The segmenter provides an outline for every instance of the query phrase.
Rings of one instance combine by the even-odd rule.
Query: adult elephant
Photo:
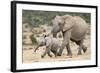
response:
[[[53,20],[53,30],[52,28],[53,37],[56,37],[58,32],[62,31],[64,41],[63,39],[63,41],[62,46],[58,53],[59,56],[61,56],[64,48],[66,47],[67,51],[67,55],[70,56],[72,56],[72,53],[70,47],[70,41],[69,43],[70,40],[74,42],[78,45],[79,45],[78,50],[78,55],[81,55],[82,53],[82,49],[84,53],[86,52],[87,48],[87,47],[83,45],[83,43],[87,29],[88,29],[88,26],[85,20],[82,18],[78,16],[73,16],[69,15],[59,16],[57,15]]]

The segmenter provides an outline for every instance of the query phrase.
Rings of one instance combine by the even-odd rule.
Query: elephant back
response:
[[[87,30],[88,26],[85,20],[79,16],[74,16],[73,18],[74,24],[74,28],[78,29],[79,31],[83,30],[83,31]]]

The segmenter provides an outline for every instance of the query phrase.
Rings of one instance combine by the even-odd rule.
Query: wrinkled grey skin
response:
[[[53,30],[52,28],[53,37],[56,37],[58,32],[60,32],[61,31],[63,35],[63,39],[64,39],[60,50],[59,51],[58,55],[61,56],[64,48],[66,47],[67,51],[67,55],[70,56],[72,56],[72,53],[70,47],[70,43],[69,42],[70,40],[74,42],[78,45],[79,45],[78,50],[78,55],[81,55],[83,53],[81,52],[83,49],[84,54],[85,53],[87,49],[83,44],[84,39],[88,26],[86,22],[80,17],[76,16],[65,15],[63,16],[56,16],[53,20]]]
[[[42,37],[42,38],[38,44],[39,44],[35,50],[34,51],[35,53],[37,49],[42,46],[46,46],[46,47],[45,51],[41,57],[44,58],[45,55],[48,54],[48,56],[52,57],[51,53],[50,55],[50,50],[55,56],[56,58],[58,50],[61,46],[60,45],[60,41],[58,39],[51,37]]]

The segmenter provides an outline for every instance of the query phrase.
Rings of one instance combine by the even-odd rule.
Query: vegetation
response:
[[[49,24],[47,25],[52,25],[51,20],[52,22],[52,18],[53,20],[55,16],[58,15],[64,15],[69,14],[73,16],[75,16],[76,15],[81,17],[85,20],[87,21],[85,22],[91,23],[90,18],[91,20],[91,14],[89,13],[84,13],[70,12],[62,12],[48,11],[38,11],[34,10],[36,11],[32,10],[23,10],[22,14],[23,18],[22,16],[23,20],[22,22],[24,23],[28,23],[32,26],[35,27],[40,25]]]
[[[33,36],[35,35],[31,35],[30,38],[32,40],[32,44],[37,44],[37,41],[35,37]]]

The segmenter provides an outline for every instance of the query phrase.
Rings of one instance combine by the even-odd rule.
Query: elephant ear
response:
[[[70,15],[66,15],[62,16],[64,20],[64,22],[62,31],[64,32],[69,30],[73,27],[74,23],[74,20],[72,16]]]

